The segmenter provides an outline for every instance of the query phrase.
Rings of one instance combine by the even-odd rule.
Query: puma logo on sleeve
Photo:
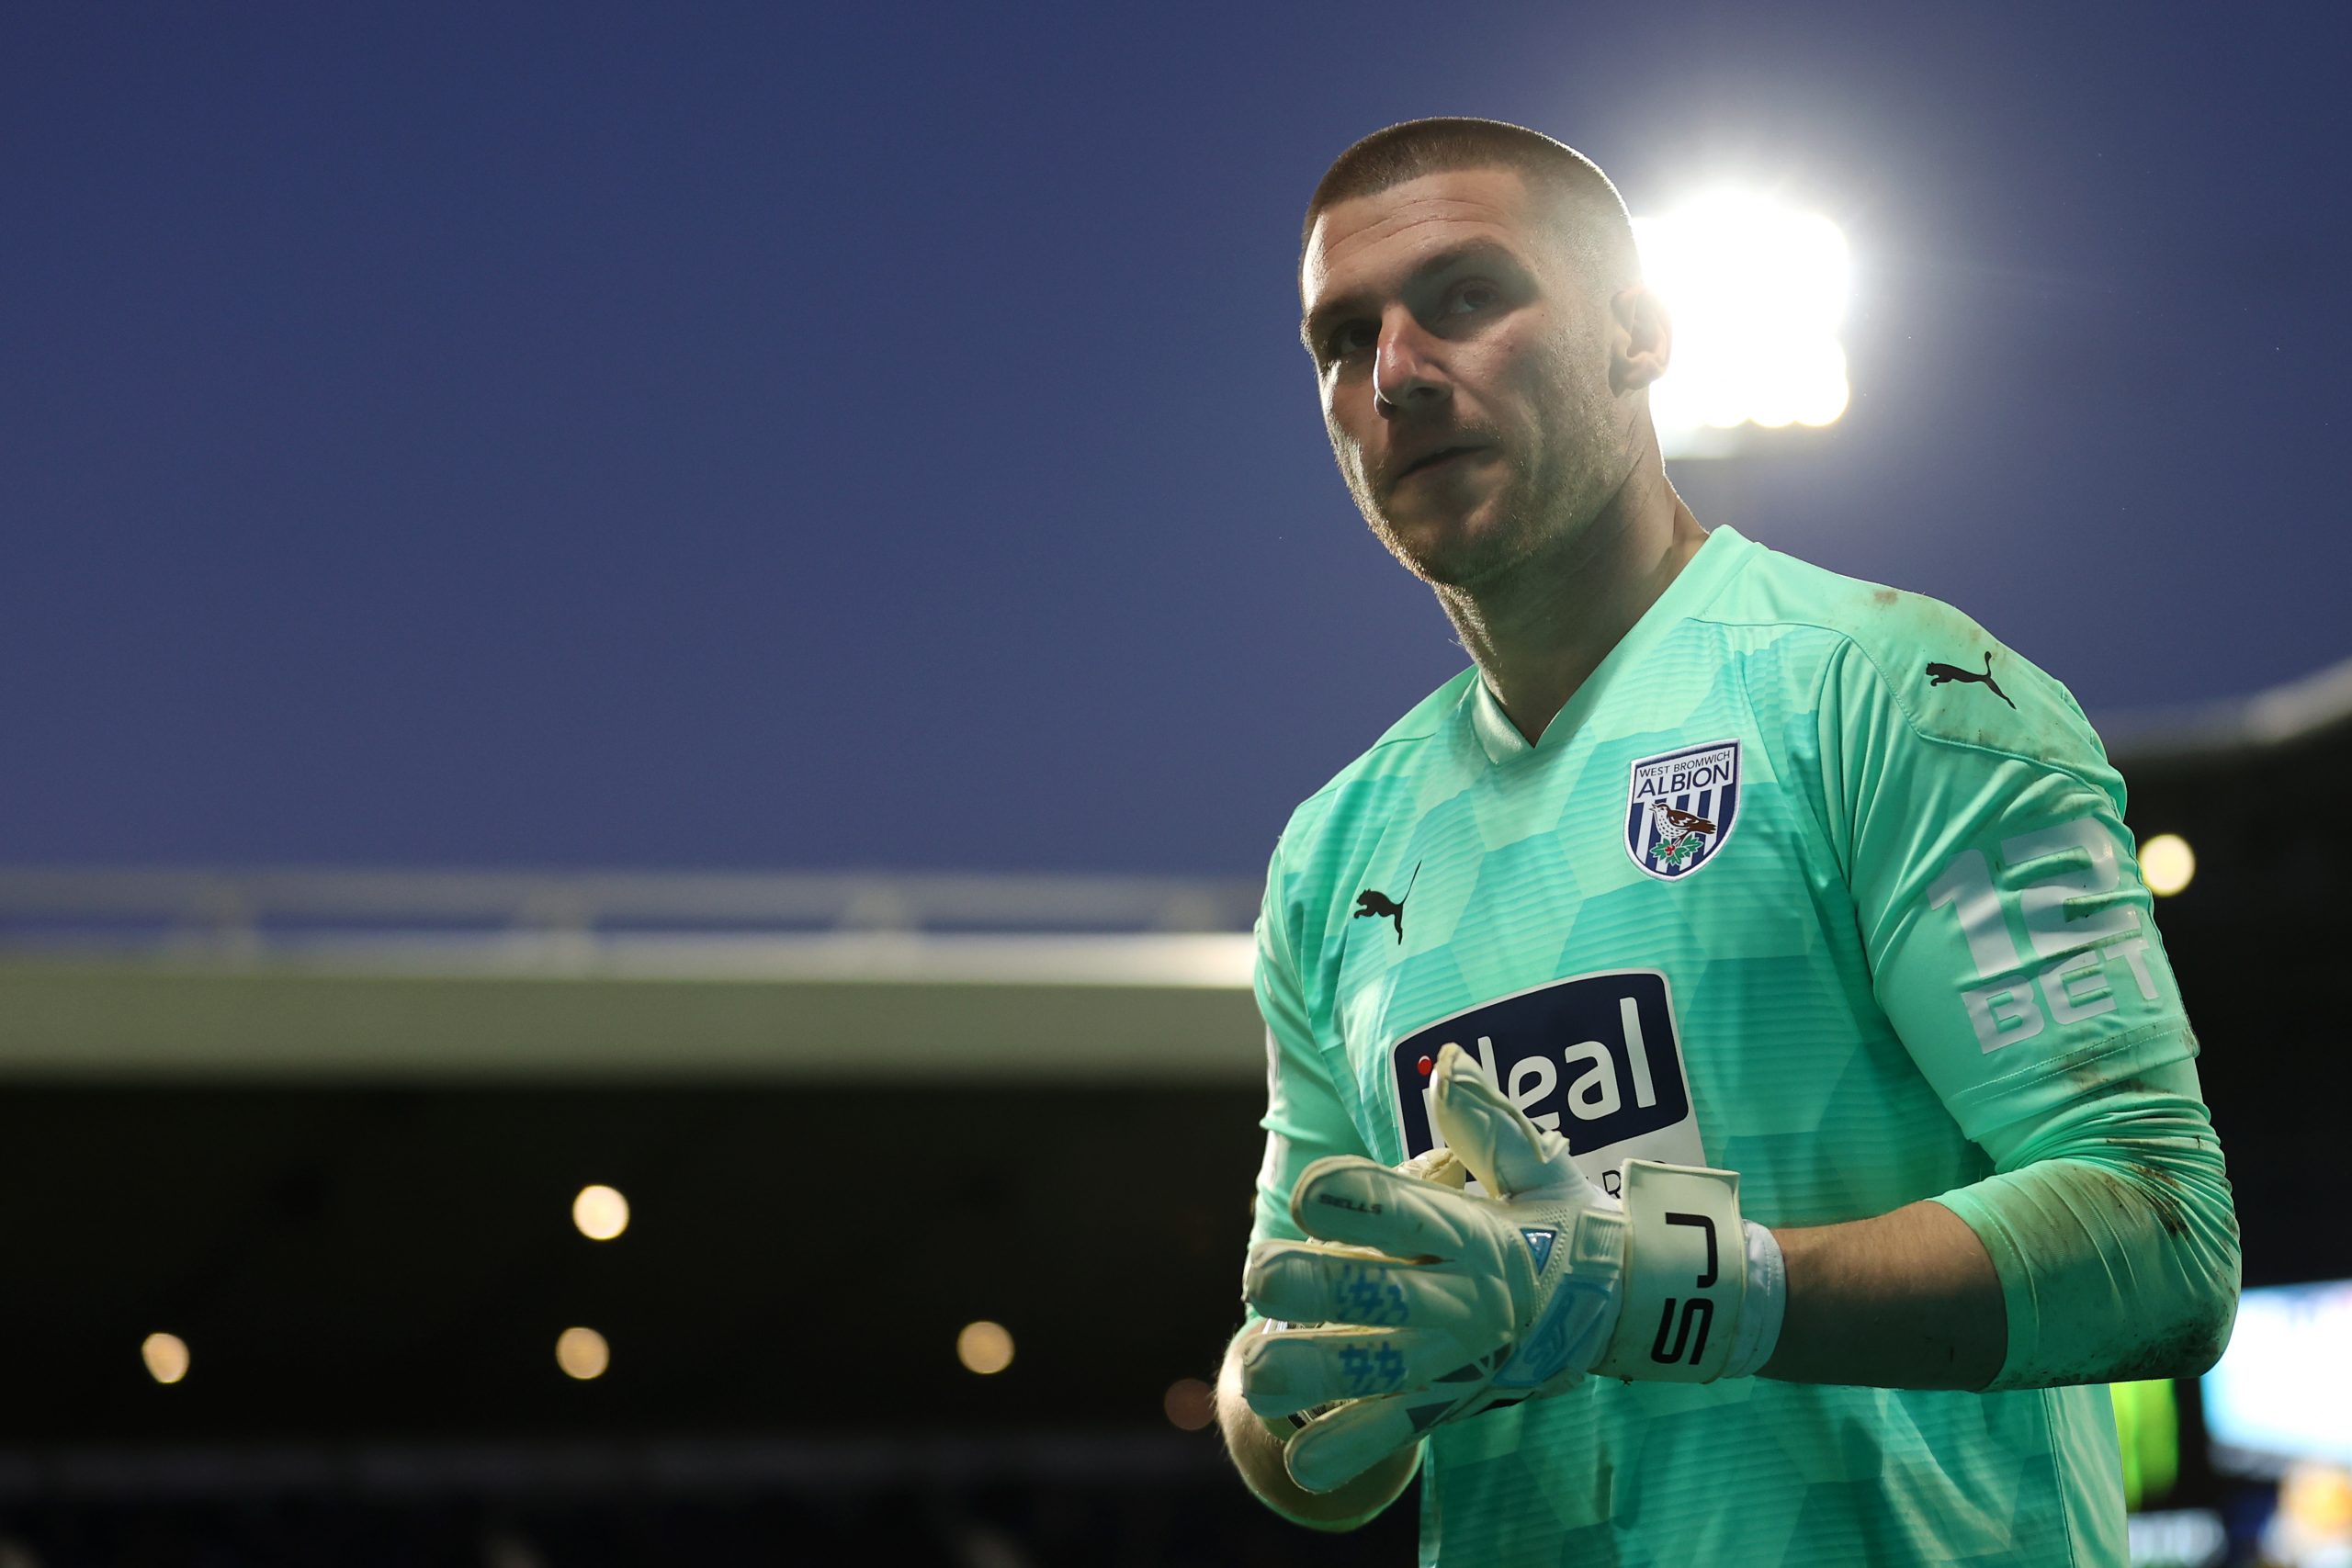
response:
[[[1926,665],[1925,671],[1930,678],[1930,685],[1940,685],[1954,682],[1983,684],[2015,710],[2016,705],[1993,678],[1991,672],[1992,651],[1988,650],[1984,653],[1985,670],[1981,675],[1946,663],[1932,661]]]
[[[1396,942],[1401,944],[1405,900],[1409,898],[1413,884],[1417,880],[1420,864],[1417,862],[1405,895],[1394,901],[1379,890],[1366,889],[1357,895],[1357,906],[1351,915],[1351,919],[1389,918],[1395,924]]]

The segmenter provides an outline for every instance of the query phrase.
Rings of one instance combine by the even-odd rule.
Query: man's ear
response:
[[[1621,395],[1645,388],[1665,373],[1671,358],[1672,323],[1662,300],[1645,285],[1636,285],[1619,291],[1611,301],[1613,324],[1611,378],[1612,390]]]

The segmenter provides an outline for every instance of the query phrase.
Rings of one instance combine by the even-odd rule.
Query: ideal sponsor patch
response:
[[[1734,738],[1638,760],[1632,763],[1625,824],[1625,847],[1635,866],[1660,880],[1675,880],[1696,872],[1718,852],[1734,829],[1738,812],[1741,743]]]
[[[1577,1165],[1595,1179],[1612,1179],[1623,1158],[1639,1157],[1676,1164],[1704,1164],[1703,1149],[1691,1109],[1668,980],[1659,970],[1623,970],[1573,976],[1479,1005],[1416,1031],[1389,1048],[1403,1152],[1409,1157],[1437,1145],[1428,1103],[1435,1061],[1445,1043],[1458,1043],[1532,1121],[1566,1137]]]

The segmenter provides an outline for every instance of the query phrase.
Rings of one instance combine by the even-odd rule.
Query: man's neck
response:
[[[1558,549],[1522,562],[1499,584],[1477,590],[1439,588],[1438,597],[1508,717],[1530,744],[1537,743],[1545,728],[1696,553],[1707,536],[1671,488],[1654,447],[1606,507]]]

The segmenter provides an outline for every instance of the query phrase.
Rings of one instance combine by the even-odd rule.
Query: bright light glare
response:
[[[597,1184],[585,1187],[577,1194],[571,1210],[576,1227],[587,1237],[600,1241],[613,1239],[626,1230],[629,1221],[629,1207],[624,1196],[610,1186]]]
[[[602,1335],[587,1327],[571,1327],[561,1333],[556,1348],[556,1356],[560,1368],[568,1375],[577,1380],[586,1381],[600,1377],[609,1367],[609,1347]]]
[[[2178,894],[2189,884],[2195,873],[2196,860],[2190,846],[2178,835],[2169,833],[2154,835],[2140,843],[2139,855],[2143,875],[2151,892],[2160,897]]]
[[[1845,353],[1838,335],[1848,300],[1851,260],[1845,236],[1831,220],[1758,197],[1726,194],[1704,199],[1669,216],[1633,220],[1645,278],[1668,306],[1675,328],[1670,369],[1652,389],[1650,406],[1668,457],[1699,456],[1710,448],[1702,432],[1753,424],[1766,428],[1831,423],[1844,412],[1850,397]]]
[[[141,1346],[141,1357],[147,1370],[157,1383],[175,1384],[187,1375],[190,1363],[190,1353],[186,1342],[173,1334],[154,1333],[146,1337]]]
[[[956,1348],[957,1359],[967,1370],[980,1375],[989,1375],[1002,1371],[1011,1364],[1013,1355],[1013,1339],[1004,1327],[993,1322],[983,1320],[968,1324],[957,1334]]]

